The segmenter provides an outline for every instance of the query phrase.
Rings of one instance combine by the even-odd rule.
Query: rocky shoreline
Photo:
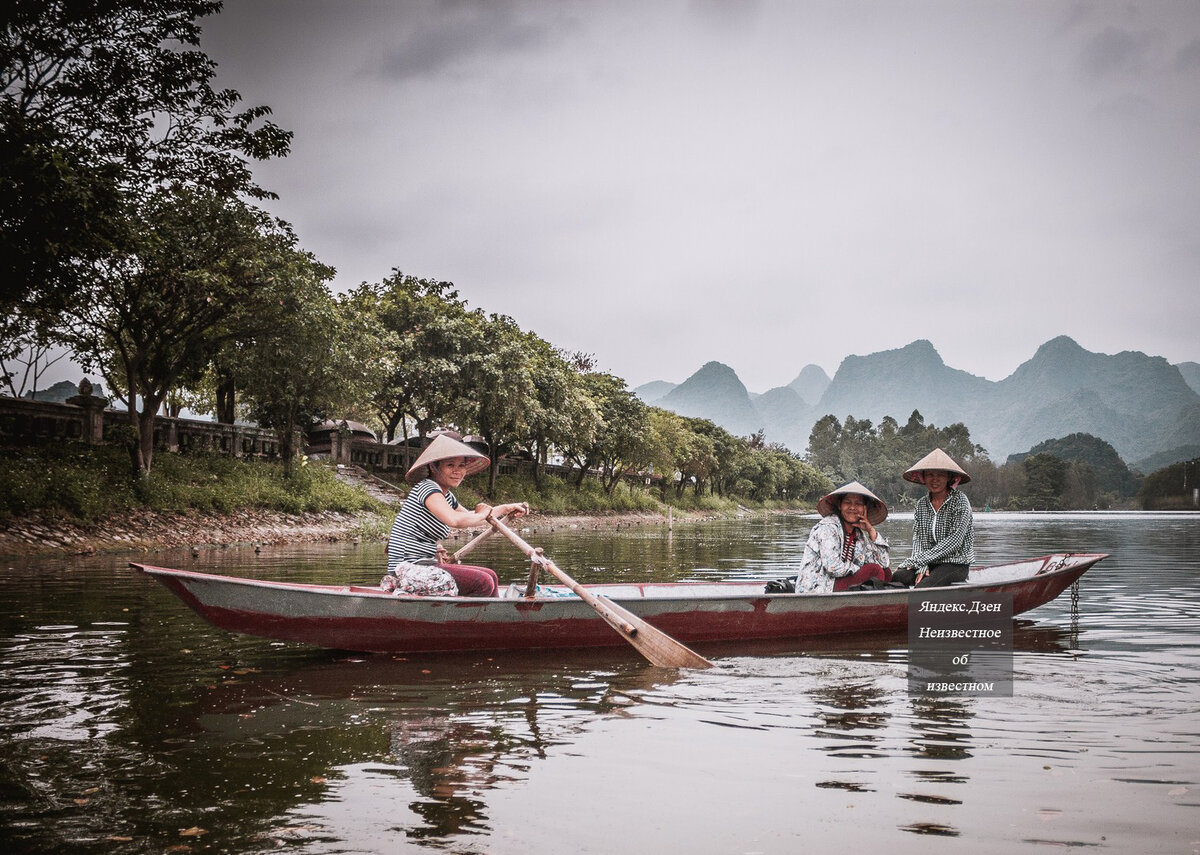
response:
[[[365,538],[385,539],[390,516],[345,513],[332,511],[296,514],[249,509],[226,514],[170,513],[142,510],[92,523],[35,514],[15,518],[0,524],[0,556],[32,557],[58,555],[77,555],[176,548],[196,549],[247,544],[266,545],[287,543],[352,541]],[[564,528],[620,528],[625,526],[667,524],[666,516],[648,512],[590,516],[574,515],[555,516],[533,515],[522,521],[521,530],[534,532]],[[674,519],[682,522],[715,519],[711,513],[676,513]]]

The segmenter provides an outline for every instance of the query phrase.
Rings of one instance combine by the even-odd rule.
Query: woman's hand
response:
[[[526,515],[530,513],[530,505],[526,502],[518,502],[516,503],[511,503],[501,506],[506,514],[516,518]]]
[[[870,540],[873,541],[877,538],[877,533],[874,527],[865,516],[854,523],[855,527],[866,533]]]
[[[517,518],[530,513],[530,505],[526,502],[508,503],[494,506],[481,502],[475,508],[475,512],[486,519],[491,516]]]

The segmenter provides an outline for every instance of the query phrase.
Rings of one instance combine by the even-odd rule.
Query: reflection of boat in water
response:
[[[252,668],[230,668],[221,682],[201,688],[170,728],[180,742],[223,753],[260,767],[243,773],[255,780],[255,804],[268,806],[266,817],[288,814],[288,827],[320,828],[321,801],[355,800],[338,789],[364,787],[395,800],[388,819],[389,830],[403,829],[401,838],[442,840],[492,831],[490,794],[523,779],[557,747],[572,745],[602,718],[627,716],[649,696],[681,678],[678,670],[643,667],[641,662],[615,664],[610,649],[574,650],[552,659],[531,651],[447,654],[434,663],[379,655],[349,656],[318,651],[303,652],[301,664],[262,672]]]
[[[397,596],[366,586],[299,584],[239,578],[132,564],[159,581],[211,624],[226,630],[333,649],[398,652],[611,646],[625,643],[589,606],[562,586],[542,586],[543,595],[528,599],[514,586],[505,597],[490,598]],[[762,581],[601,584],[583,586],[593,593],[612,600],[681,642],[726,642],[812,638],[850,633],[898,630],[907,627],[909,598],[951,599],[974,593],[1012,594],[1014,616],[1054,600],[1106,554],[1056,554],[1014,563],[973,569],[968,583],[937,589],[882,589],[821,594],[765,594]]]

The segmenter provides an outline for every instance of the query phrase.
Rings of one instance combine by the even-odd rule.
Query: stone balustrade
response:
[[[101,444],[118,442],[129,428],[129,416],[126,410],[109,409],[105,398],[93,396],[89,393],[77,395],[62,403],[0,396],[0,443],[10,445],[74,442]],[[210,421],[159,416],[155,418],[154,446],[156,450],[168,451],[220,453],[236,457],[276,458],[280,452],[276,431],[255,426],[222,424]]]

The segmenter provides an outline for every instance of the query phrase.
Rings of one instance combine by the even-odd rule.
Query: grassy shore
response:
[[[289,479],[280,464],[210,455],[158,454],[148,479],[132,481],[128,456],[118,448],[75,446],[0,449],[0,555],[72,554],[179,547],[386,538],[400,494],[387,498],[339,478],[336,467],[315,461],[295,468]],[[540,485],[511,476],[499,477],[494,502],[528,500],[536,512],[525,524],[536,529],[562,525],[605,526],[662,522],[668,513],[679,520],[733,516],[749,510],[738,502],[714,497],[691,497],[667,505],[659,496],[634,486],[620,484],[610,496],[592,478],[577,486],[549,476]],[[484,476],[477,476],[455,492],[467,507],[483,499]]]

